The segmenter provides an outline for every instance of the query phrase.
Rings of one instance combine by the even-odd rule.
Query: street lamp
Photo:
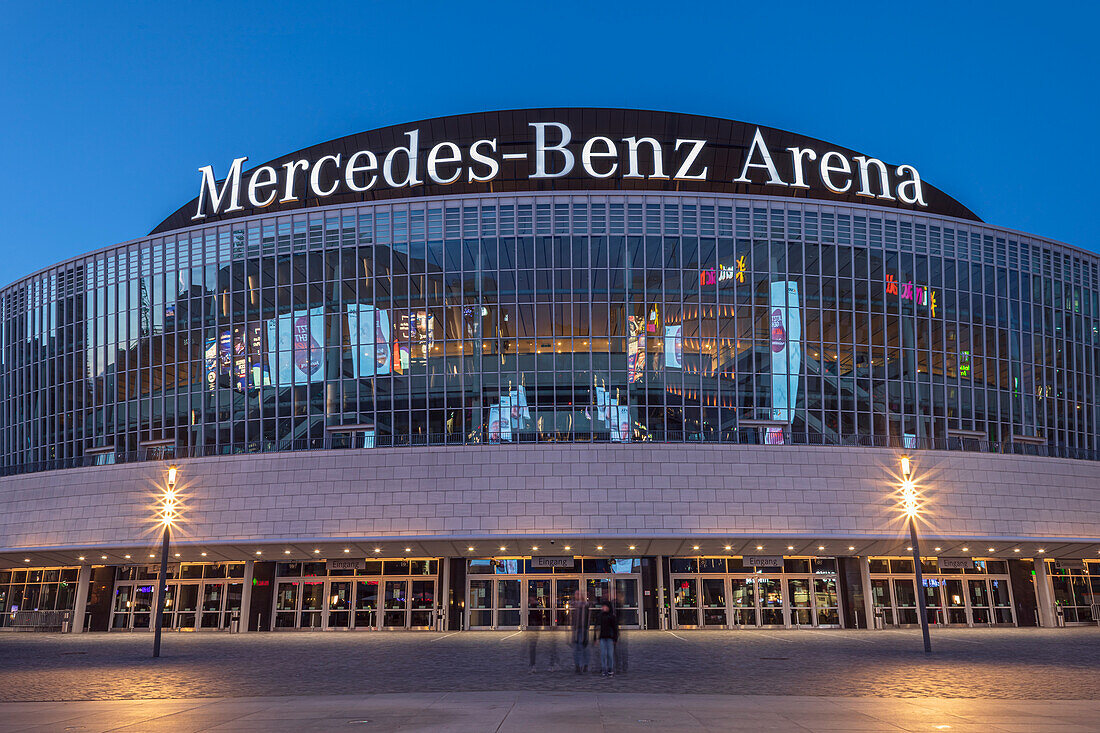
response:
[[[157,659],[160,655],[161,636],[167,584],[167,571],[171,528],[180,517],[180,504],[176,489],[177,474],[178,470],[176,466],[169,466],[167,474],[166,485],[157,502],[156,517],[158,524],[163,525],[163,534],[160,573],[159,572],[154,623],[154,638],[153,657]]]
[[[916,517],[921,513],[921,501],[912,479],[910,461],[908,457],[902,457],[901,462],[903,478],[901,489],[901,508],[907,519],[912,547],[918,605],[925,653],[931,653],[931,646],[927,615],[927,606],[922,571],[921,558],[916,525]]]

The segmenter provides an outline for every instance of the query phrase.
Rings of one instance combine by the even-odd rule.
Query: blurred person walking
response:
[[[577,590],[574,594],[572,607],[570,611],[570,643],[573,649],[573,654],[575,673],[587,672],[588,666],[588,655],[589,605],[587,599],[581,591]]]

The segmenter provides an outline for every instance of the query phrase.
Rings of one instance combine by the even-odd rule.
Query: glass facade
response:
[[[801,442],[1024,451],[1096,459],[1100,344],[1100,259],[1076,249],[976,223],[862,207],[735,196],[548,194],[432,198],[271,214],[147,238],[84,256],[19,281],[0,292],[0,470],[7,473],[145,458],[294,449],[534,441],[610,441]]]

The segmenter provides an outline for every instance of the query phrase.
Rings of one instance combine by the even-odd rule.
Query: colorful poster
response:
[[[628,321],[627,364],[627,380],[629,384],[639,381],[644,373],[646,357],[645,350],[645,323],[643,317],[629,316]]]
[[[665,367],[674,368],[682,368],[682,358],[683,354],[682,341],[682,324],[678,324],[673,326],[665,326],[664,344],[665,360]]]
[[[801,365],[801,333],[802,327],[797,283],[792,281],[771,282],[770,295],[770,328],[772,419],[788,423],[792,421],[797,401],[798,383]]]
[[[205,362],[205,374],[207,389],[213,392],[217,387],[219,369],[218,364],[218,339],[215,337],[210,337],[206,339],[204,352]]]
[[[623,405],[611,406],[611,411],[614,421],[611,431],[611,438],[612,442],[629,442],[632,436],[631,425],[630,407]]]
[[[280,315],[267,321],[269,351],[268,356],[270,373],[277,374],[276,383],[280,385],[303,384],[324,380],[324,310],[322,306],[305,311],[296,311]]]
[[[391,333],[390,320],[388,311],[363,304],[348,304],[347,309],[348,325],[352,349],[353,368],[356,375],[361,378],[385,375],[390,374],[392,365]]]

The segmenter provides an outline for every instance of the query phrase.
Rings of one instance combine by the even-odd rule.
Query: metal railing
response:
[[[761,428],[743,428],[737,430],[708,432],[674,431],[648,431],[623,440],[611,431],[579,432],[558,432],[514,431],[509,439],[490,439],[453,434],[430,434],[371,437],[371,447],[361,449],[400,447],[502,444],[593,443],[673,443],[739,445],[758,445],[780,450],[788,446],[822,446],[887,448],[909,450],[958,451],[1088,460],[1100,460],[1100,452],[1073,447],[1008,441],[992,441],[966,437],[921,438],[867,435],[826,435],[815,433],[783,432],[781,443],[767,437]],[[181,446],[163,445],[145,447],[129,452],[101,453],[0,466],[0,476],[92,466],[229,455],[360,448],[352,442],[330,437],[304,438],[291,441],[275,441],[261,440],[230,444]]]
[[[69,610],[29,610],[25,611],[16,611],[6,614],[7,620],[6,626],[15,631],[51,631],[55,632],[70,631],[70,623],[73,611]]]

